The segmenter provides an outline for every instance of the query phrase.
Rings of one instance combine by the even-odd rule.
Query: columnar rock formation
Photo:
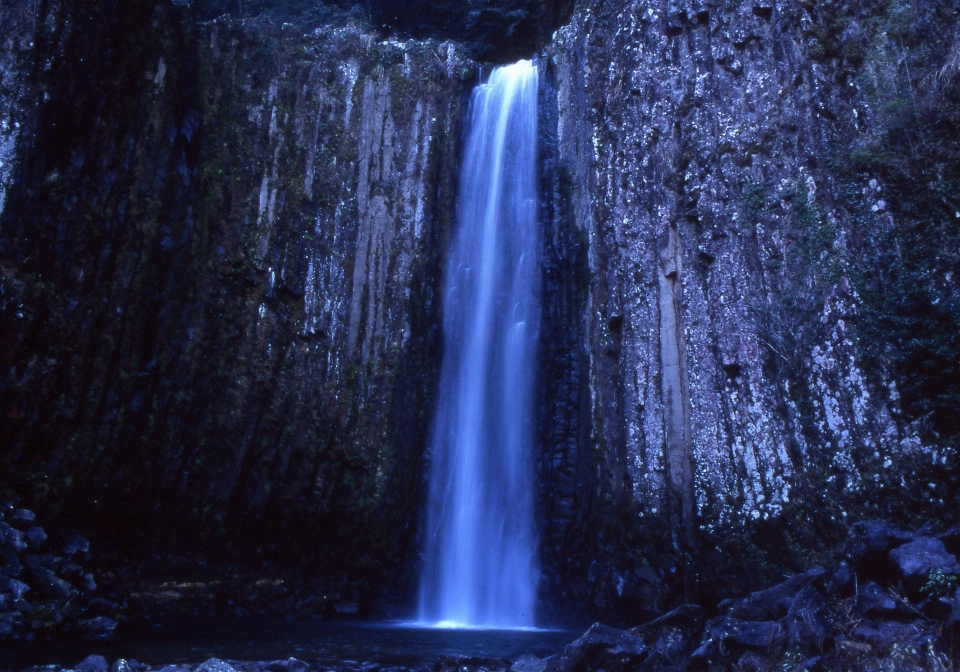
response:
[[[849,521],[867,516],[956,518],[957,477],[960,232],[960,135],[956,2],[580,1],[568,23],[541,44],[540,152],[544,253],[538,518],[546,603],[634,616],[662,610],[683,595],[708,600],[831,560]],[[353,25],[308,30],[263,19],[194,21],[189,7],[160,0],[128,3],[14,0],[0,8],[4,36],[0,51],[0,339],[0,482],[45,514],[57,509],[93,540],[146,530],[151,538],[252,548],[289,543],[318,566],[387,582],[414,575],[428,426],[438,379],[441,266],[450,231],[464,100],[479,71],[455,43],[386,40]]]
[[[746,549],[745,557],[720,564],[756,568],[766,552],[779,564],[812,553],[844,516],[889,514],[892,501],[922,502],[925,479],[955,456],[902,405],[897,386],[917,372],[891,365],[904,334],[882,333],[894,346],[865,342],[887,310],[909,312],[897,251],[914,233],[889,233],[897,228],[956,232],[949,206],[923,212],[890,212],[917,166],[864,161],[901,123],[929,143],[950,130],[942,108],[956,93],[952,61],[928,58],[923,41],[956,40],[956,18],[944,7],[751,2],[584,2],[544,52],[549,129],[543,135],[546,226],[553,231],[552,264],[570,270],[553,276],[553,327],[574,361],[546,359],[549,395],[542,466],[546,528],[556,563],[594,583],[591,600],[611,605],[627,594],[645,595],[658,583],[641,560],[623,552],[633,539],[662,537],[681,564],[696,556],[694,571],[709,574],[713,546]],[[934,305],[955,294],[951,272],[959,259],[953,249],[931,262],[948,285],[925,298]],[[938,160],[940,180],[955,179],[957,155],[931,157],[921,149],[906,161]],[[933,509],[943,511],[944,485],[931,484]],[[915,105],[906,121],[892,118],[893,105]],[[586,537],[586,552],[600,564],[577,557]],[[591,497],[594,516],[585,519],[584,503]],[[796,518],[816,509],[813,525]],[[758,534],[748,547],[737,537]],[[592,478],[586,492],[575,481]]]
[[[285,537],[316,562],[355,562],[362,555],[373,567],[406,566],[420,507],[422,456],[438,361],[440,259],[450,227],[463,98],[477,72],[453,43],[379,41],[356,27],[320,28],[311,33],[258,20],[191,23],[188,11],[165,2],[123,3],[96,15],[79,2],[21,3],[4,9],[23,31],[7,42],[3,103],[14,110],[6,144],[18,143],[16,157],[4,148],[5,201],[2,230],[4,360],[2,461],[9,485],[53,508],[76,503],[71,513],[110,534],[151,521],[149,535],[259,542]]]

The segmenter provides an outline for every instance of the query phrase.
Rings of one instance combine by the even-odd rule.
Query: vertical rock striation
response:
[[[554,325],[552,349],[565,355],[546,362],[541,471],[546,565],[568,579],[553,591],[600,608],[643,602],[655,609],[667,584],[696,597],[697,583],[749,583],[829,547],[844,516],[891,514],[892,497],[907,497],[916,511],[947,512],[949,498],[927,500],[914,486],[923,477],[946,487],[941,467],[955,458],[949,442],[925,430],[916,413],[903,408],[897,388],[912,372],[889,361],[905,339],[886,332],[886,358],[861,337],[880,319],[875,296],[898,272],[890,251],[914,234],[890,234],[896,223],[884,190],[915,168],[864,163],[856,158],[897,132],[890,106],[915,105],[920,137],[949,136],[951,101],[956,94],[952,56],[931,55],[924,42],[956,40],[956,17],[947,1],[931,7],[879,2],[852,9],[843,3],[671,2],[580,2],[569,25],[556,32],[543,60],[545,129],[541,134],[547,231],[545,321]],[[940,207],[924,222],[900,212],[913,229],[939,227],[950,206]],[[938,171],[952,180],[958,157],[943,153]],[[958,263],[953,250],[935,264],[944,274]],[[557,270],[579,264],[588,267],[572,274]]]
[[[164,2],[116,3],[91,14],[80,2],[14,3],[43,42],[24,66],[4,68],[4,81],[21,76],[37,104],[18,108],[28,117],[18,143],[19,168],[10,182],[1,226],[3,354],[3,480],[40,506],[61,507],[89,530],[183,540],[231,540],[241,546],[290,541],[306,561],[377,574],[406,568],[420,508],[422,460],[438,365],[440,258],[451,222],[461,110],[474,71],[452,43],[379,41],[355,27],[321,28],[312,33],[256,20],[191,24],[186,10]]]

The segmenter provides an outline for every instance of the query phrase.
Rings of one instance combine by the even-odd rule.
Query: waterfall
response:
[[[530,60],[495,69],[487,82],[472,93],[468,134],[458,193],[458,225],[446,273],[444,304],[444,352],[438,401],[430,446],[431,462],[424,563],[420,594],[419,621],[438,625],[502,628],[533,627],[538,570],[533,515],[533,391],[539,311],[540,241],[537,213],[536,151],[537,129],[537,69]]]

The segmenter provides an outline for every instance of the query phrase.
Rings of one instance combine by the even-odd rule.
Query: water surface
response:
[[[114,639],[104,641],[42,642],[7,646],[0,650],[0,668],[21,669],[31,665],[52,664],[72,666],[91,653],[102,655],[110,662],[122,657],[153,665],[176,663],[198,663],[213,657],[229,660],[274,660],[294,657],[308,662],[332,665],[368,662],[411,667],[432,665],[440,656],[505,658],[512,660],[527,652],[542,658],[553,654],[577,637],[576,633],[560,631],[518,630],[438,629],[391,623],[328,622],[307,620],[197,618],[168,623],[158,627],[148,625],[122,626]]]

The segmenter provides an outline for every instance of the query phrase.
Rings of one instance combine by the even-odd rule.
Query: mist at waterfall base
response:
[[[487,83],[474,89],[470,108],[469,129],[460,177],[457,229],[447,268],[444,301],[444,349],[438,403],[430,447],[431,464],[424,557],[419,606],[419,622],[440,627],[533,628],[537,580],[536,545],[533,518],[532,425],[533,371],[537,339],[540,241],[536,205],[537,68],[527,60],[493,70]]]

